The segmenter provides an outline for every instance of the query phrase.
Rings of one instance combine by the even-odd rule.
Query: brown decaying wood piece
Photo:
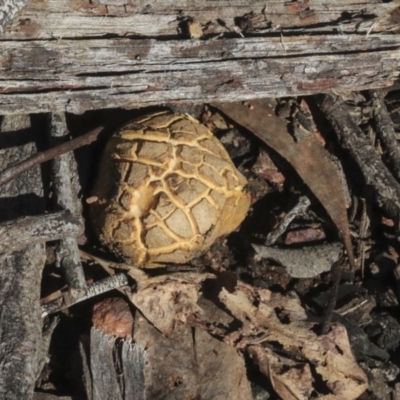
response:
[[[339,141],[343,148],[347,150],[358,165],[365,180],[365,184],[373,188],[375,196],[379,206],[383,208],[387,214],[398,222],[400,210],[400,185],[395,179],[383,162],[375,150],[372,144],[357,125],[349,113],[346,105],[340,97],[335,95],[321,95],[317,97],[319,106],[333,127]]]
[[[118,399],[152,399],[165,398],[172,399],[195,398],[223,400],[228,398],[234,400],[248,400],[252,399],[249,382],[246,377],[244,361],[235,349],[210,335],[202,329],[196,329],[189,326],[182,326],[169,335],[162,334],[146,319],[149,315],[136,312],[133,335],[135,343],[105,334],[96,327],[91,330],[90,362],[94,399],[101,398],[101,394],[106,392],[108,397]],[[200,300],[204,318],[209,321],[217,320],[220,324],[232,322],[232,317],[222,311],[209,301]],[[122,370],[123,374],[118,375],[118,370]],[[160,360],[169,360],[161,363]]]
[[[240,103],[216,103],[212,104],[233,120],[250,131],[289,162],[323,206],[340,232],[352,268],[356,269],[351,241],[344,194],[338,174],[326,151],[313,135],[309,135],[298,142],[287,132],[286,122],[275,115],[276,103],[270,99],[251,101],[252,110]]]
[[[40,164],[53,159],[60,155],[91,143],[96,140],[103,127],[99,127],[94,129],[86,134],[67,142],[61,144],[50,149],[33,155],[21,162],[4,170],[0,174],[0,185],[4,185],[6,183],[11,181],[24,172],[29,170]]]
[[[83,228],[80,222],[67,211],[60,211],[55,213],[36,216],[23,217],[13,220],[0,223],[0,253],[9,252],[20,250],[29,245],[60,239],[69,236],[77,236],[83,233]]]

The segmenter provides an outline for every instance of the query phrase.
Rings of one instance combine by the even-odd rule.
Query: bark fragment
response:
[[[80,188],[76,162],[72,151],[56,158],[52,161],[52,165],[54,192],[54,196],[58,206],[69,211],[83,224],[82,217],[82,205],[78,195]],[[73,235],[59,241],[56,250],[56,262],[57,266],[62,267],[69,286],[69,290],[72,298],[77,299],[85,296],[87,289],[86,282],[80,258],[78,246],[76,239]],[[50,115],[50,123],[51,135],[53,139],[66,137],[69,134],[66,123],[65,113],[54,113]]]
[[[384,155],[388,163],[395,178],[400,182],[400,149],[393,123],[385,105],[383,93],[376,91],[370,91],[370,95],[372,102],[374,123],[376,132],[382,144],[385,153]]]

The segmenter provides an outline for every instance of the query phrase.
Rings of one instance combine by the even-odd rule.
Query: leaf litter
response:
[[[265,288],[252,286],[236,278],[225,280],[223,269],[209,273],[186,272],[170,273],[166,275],[151,275],[140,269],[106,261],[86,254],[83,258],[95,260],[111,275],[122,268],[136,283],[135,289],[120,289],[154,330],[154,337],[165,347],[174,342],[190,341],[196,330],[203,344],[197,343],[197,356],[190,362],[197,363],[208,350],[222,354],[224,348],[215,347],[211,350],[206,347],[207,339],[216,340],[234,350],[237,358],[231,354],[224,359],[218,360],[224,365],[225,361],[235,366],[233,374],[240,376],[244,370],[243,358],[251,358],[279,396],[283,399],[357,399],[368,387],[367,376],[357,363],[351,351],[346,328],[338,323],[333,324],[329,333],[321,335],[317,334],[318,325],[309,319],[306,310],[298,298],[273,292]],[[275,115],[276,101],[271,99],[252,101],[252,109],[240,103],[212,104],[236,123],[247,129],[290,163],[328,213],[341,235],[350,263],[354,267],[354,257],[351,245],[345,195],[338,171],[317,136],[299,131],[294,137],[289,133],[286,122]],[[293,277],[311,277],[326,271],[339,255],[341,244],[329,243],[324,245],[283,251],[291,255],[293,259],[306,259],[310,262],[310,256],[315,256],[313,261],[306,266],[307,271],[303,276],[296,265],[290,266],[287,256],[280,261]],[[279,261],[279,253],[270,254],[277,249],[265,246],[255,246],[261,258],[271,258]],[[251,398],[248,386],[241,385],[241,399]],[[330,249],[332,259],[317,252],[325,247]],[[218,387],[217,372],[208,385]],[[308,253],[307,257],[301,257],[299,252]],[[180,353],[181,358],[193,356]],[[144,331],[151,329],[142,324]],[[155,352],[153,358],[160,354]]]

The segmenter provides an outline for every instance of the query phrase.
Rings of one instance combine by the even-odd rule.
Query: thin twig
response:
[[[46,303],[42,304],[41,308],[42,310],[42,318],[50,314],[58,312],[64,309],[72,306],[78,303],[101,294],[121,287],[128,286],[128,279],[125,273],[120,273],[113,276],[103,279],[92,284],[87,287],[87,291],[85,296],[78,299],[73,299],[69,296],[69,292],[61,292],[59,297]]]
[[[332,285],[328,303],[325,310],[324,320],[322,328],[322,334],[326,334],[329,331],[333,316],[337,300],[338,293],[344,262],[344,260],[342,259],[332,265],[331,272],[332,281]]]
[[[28,1],[26,0],[3,0],[0,5],[0,33],[3,33],[6,27],[11,24],[12,21],[17,17],[19,13],[26,5]]]
[[[295,207],[289,212],[285,216],[280,223],[278,227],[269,233],[266,239],[265,245],[270,246],[275,243],[278,238],[285,232],[290,224],[297,216],[305,214],[307,210],[311,203],[309,199],[305,196],[301,196],[299,200]]]
[[[362,213],[360,222],[359,235],[360,240],[359,241],[359,246],[358,253],[360,257],[360,261],[361,273],[362,277],[364,277],[365,255],[366,249],[366,244],[365,239],[367,238],[367,234],[370,222],[367,212],[367,205],[365,199],[362,198],[361,201],[362,209]]]
[[[100,126],[81,136],[42,152],[37,153],[14,166],[6,169],[0,174],[0,186],[12,181],[24,172],[56,157],[60,155],[79,148],[89,144],[96,140],[103,127]]]

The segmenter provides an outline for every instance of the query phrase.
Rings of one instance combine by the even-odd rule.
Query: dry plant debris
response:
[[[239,347],[248,344],[250,352],[256,359],[263,373],[270,377],[275,390],[284,400],[295,399],[308,399],[313,397],[323,399],[355,399],[365,391],[368,386],[367,376],[357,364],[351,352],[346,331],[343,326],[337,325],[326,335],[317,336],[312,330],[304,309],[300,305],[299,301],[264,289],[252,287],[239,282],[234,292],[228,292],[225,288],[221,291],[219,298],[233,315],[243,323],[236,345]],[[310,371],[311,366],[319,374],[329,390],[329,394],[317,394],[318,390],[314,385],[314,380]],[[278,352],[271,350],[268,344],[279,343],[283,348]],[[231,340],[238,334],[234,333],[227,341]],[[246,338],[242,344],[240,336]],[[264,346],[256,343],[260,341],[264,342]]]
[[[398,307],[398,280],[391,291],[381,291],[380,275],[386,269],[390,281],[398,272],[396,247],[381,252],[371,249],[373,223],[392,235],[398,221],[380,216],[375,222],[367,206],[369,199],[362,199],[361,217],[354,211],[352,219],[354,240],[364,244],[357,246],[367,269],[365,277],[357,270],[346,271],[342,283],[338,274],[341,245],[331,239],[326,231],[313,236],[315,226],[321,227],[323,219],[309,209],[310,201],[277,208],[279,214],[274,231],[264,227],[261,245],[253,244],[249,237],[254,233],[248,219],[261,217],[256,204],[269,191],[286,196],[291,176],[281,172],[281,161],[264,148],[254,151],[255,140],[235,126],[236,122],[245,127],[290,162],[325,208],[342,233],[349,229],[347,218],[343,219],[347,203],[339,174],[322,147],[332,145],[329,135],[320,138],[306,104],[292,99],[280,110],[286,121],[276,116],[276,101],[267,100],[242,104],[219,104],[218,108],[235,121],[225,121],[221,115],[206,111],[207,124],[219,135],[237,166],[237,170],[216,138],[206,131],[203,138],[210,146],[199,145],[203,127],[190,117],[164,112],[137,119],[119,130],[108,146],[99,179],[108,189],[109,197],[94,192],[89,207],[94,210],[112,205],[115,219],[134,215],[139,204],[137,192],[169,198],[171,205],[163,215],[159,207],[167,207],[162,203],[152,202],[148,216],[158,216],[147,228],[158,227],[164,235],[175,224],[175,234],[183,234],[178,220],[190,221],[178,199],[184,193],[195,191],[196,199],[192,202],[183,199],[190,212],[216,189],[211,183],[214,171],[227,171],[235,185],[219,185],[221,193],[232,191],[233,202],[226,211],[224,201],[218,208],[229,219],[235,204],[242,203],[240,216],[223,234],[218,224],[218,213],[212,214],[208,232],[214,238],[235,230],[246,213],[251,200],[243,185],[253,195],[251,213],[242,228],[226,241],[218,240],[210,247],[211,242],[188,248],[186,256],[169,259],[190,272],[171,272],[174,265],[165,266],[165,253],[152,254],[146,235],[136,235],[145,244],[144,263],[112,263],[81,252],[83,260],[91,259],[102,266],[111,277],[104,279],[104,271],[89,288],[84,300],[115,287],[133,304],[126,309],[113,299],[107,299],[94,307],[91,354],[92,373],[103,359],[99,354],[102,341],[108,343],[107,352],[115,357],[109,363],[116,372],[129,368],[135,347],[151,364],[138,364],[146,378],[146,393],[154,397],[164,390],[174,396],[191,394],[211,398],[237,390],[237,399],[252,399],[243,358],[258,365],[263,377],[281,399],[343,399],[370,398],[371,391],[390,393],[387,382],[395,383],[400,371],[392,357],[398,350],[398,334],[400,326],[395,317],[374,309]],[[321,107],[337,128],[346,122],[351,129],[341,131],[343,144],[353,153],[358,155],[349,135],[361,137],[364,143],[369,140],[365,126],[373,121],[382,135],[390,131],[391,145],[395,144],[391,122],[380,111],[384,105],[381,97],[366,93],[372,100],[372,111],[353,106],[337,97],[327,97]],[[45,299],[41,310],[48,314],[78,303],[60,289]],[[288,244],[282,234],[288,229],[306,233],[302,248],[271,248],[264,244],[275,242]],[[127,178],[140,179],[140,167],[152,190],[125,185]],[[327,304],[333,310],[337,294],[341,305],[321,324],[320,314]],[[203,152],[197,163],[187,162],[184,152],[200,148]],[[104,168],[112,161],[116,167],[117,179],[112,185]],[[380,169],[379,152],[370,144],[367,148],[376,169]],[[370,296],[361,285],[371,277],[370,287],[378,294]],[[303,246],[314,237],[327,239],[328,243]],[[205,160],[215,149],[220,149],[219,162]],[[161,357],[173,359],[174,371],[166,369],[173,364],[156,362]],[[166,179],[171,164],[178,165],[173,179]],[[129,348],[124,358],[118,359],[120,343],[125,348]],[[236,237],[246,252],[239,254],[242,248],[228,242]],[[259,253],[260,261],[247,252],[251,246]],[[352,261],[349,239],[344,235],[345,246]],[[88,228],[86,232],[88,247],[94,242]],[[100,367],[92,376],[99,380],[104,372]],[[161,375],[167,384],[157,386],[154,382]],[[270,169],[285,179],[271,179]],[[182,211],[179,218],[168,220],[177,211]],[[198,181],[207,188],[196,192]],[[197,140],[187,139],[195,131]],[[130,386],[124,375],[122,386]],[[286,123],[290,120],[296,121],[292,128]],[[278,261],[282,268],[265,259]],[[327,295],[327,288],[332,288],[333,296]],[[262,212],[270,212],[268,202]],[[200,266],[204,268],[201,273],[193,270]],[[391,150],[383,145],[384,155]],[[152,138],[150,146],[143,137]],[[164,269],[146,268],[164,265]],[[331,268],[331,274],[319,275]],[[193,258],[186,266],[181,262]],[[197,167],[188,172],[191,163]],[[213,171],[201,168],[215,166]],[[96,387],[96,393],[102,393],[101,387]],[[360,94],[355,102],[364,100]],[[41,215],[34,220],[45,221]],[[262,179],[264,186],[257,186]]]
[[[137,283],[137,289],[132,293],[126,292],[129,299],[150,323],[167,337],[173,337],[192,325],[222,339],[225,343],[249,353],[255,358],[261,370],[271,381],[275,390],[284,400],[317,398],[322,399],[355,399],[366,390],[368,383],[366,375],[356,362],[351,352],[346,330],[343,326],[337,325],[326,335],[319,336],[312,330],[313,324],[308,321],[306,313],[298,300],[272,292],[266,289],[256,288],[239,281],[233,291],[221,288],[219,298],[226,308],[225,312],[241,323],[240,328],[232,330],[232,317],[222,316],[213,310],[211,315],[204,303],[201,283],[207,279],[216,280],[216,276],[211,274],[185,273],[177,273],[153,277],[149,276],[141,269],[125,265],[121,265]],[[315,370],[321,377],[330,395],[319,394],[315,385],[316,375],[310,371]],[[116,266],[98,258],[89,256],[98,262],[111,273]],[[277,352],[276,343],[280,346]],[[303,385],[297,384],[300,379]]]
[[[250,204],[250,196],[243,189],[247,181],[236,169],[224,147],[207,128],[190,116],[161,112],[142,117],[125,125],[110,139],[101,162],[98,178],[92,196],[98,200],[90,204],[92,221],[102,243],[127,262],[135,266],[156,267],[163,263],[185,263],[211,246],[218,237],[226,235],[238,227],[246,215]]]
[[[319,107],[323,110],[327,118],[332,125],[336,134],[342,145],[349,153],[356,162],[365,180],[366,184],[372,187],[378,204],[392,219],[399,220],[400,210],[400,184],[395,178],[393,174],[384,163],[381,157],[375,149],[371,141],[366,137],[361,129],[352,117],[347,108],[346,104],[340,96],[332,95],[322,95],[318,97]]]

